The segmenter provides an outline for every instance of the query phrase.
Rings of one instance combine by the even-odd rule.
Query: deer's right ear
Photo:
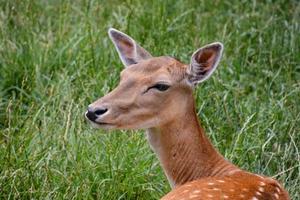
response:
[[[115,29],[111,28],[107,31],[118,52],[120,58],[122,62],[126,67],[130,65],[135,64],[142,60],[147,59],[152,57],[151,54],[137,44],[132,38],[125,34]]]
[[[199,83],[204,81],[210,77],[217,67],[223,52],[223,47],[222,43],[216,42],[205,46],[199,49],[195,52],[194,52],[192,56],[190,65],[187,72],[188,76],[188,81],[193,85],[195,85]]]

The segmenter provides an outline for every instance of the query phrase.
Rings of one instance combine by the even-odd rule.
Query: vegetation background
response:
[[[142,131],[116,131],[109,133],[105,131],[92,129],[85,121],[83,115],[88,104],[111,90],[118,83],[119,74],[123,67],[114,48],[107,35],[107,28],[114,27],[129,34],[155,55],[172,55],[187,63],[193,51],[209,42],[220,41],[224,43],[225,53],[218,69],[214,76],[195,90],[198,114],[211,140],[223,155],[241,168],[274,177],[284,184],[293,199],[300,199],[300,20],[300,2],[295,0],[230,1],[182,0],[127,0],[123,1],[83,0],[0,0],[0,199],[157,199],[167,193],[170,189],[158,161],[148,146]]]

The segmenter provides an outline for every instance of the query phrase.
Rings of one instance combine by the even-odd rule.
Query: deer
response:
[[[227,199],[235,200],[239,199],[260,200],[288,200],[289,196],[287,192],[278,181],[265,176],[251,173],[241,169],[224,158],[212,144],[209,140],[197,117],[193,92],[196,86],[209,78],[216,69],[222,56],[223,50],[223,44],[219,42],[211,43],[197,50],[192,54],[190,64],[185,64],[175,58],[167,56],[154,57],[129,36],[111,27],[108,31],[109,36],[112,41],[125,68],[121,71],[119,85],[107,94],[89,105],[85,117],[93,127],[107,130],[116,129],[128,130],[133,129],[141,129],[146,130],[146,136],[150,146],[158,158],[172,190],[160,199],[165,200],[196,200],[208,199],[212,200]]]

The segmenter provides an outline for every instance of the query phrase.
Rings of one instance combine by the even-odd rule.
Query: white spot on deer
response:
[[[185,190],[181,193],[185,193],[189,191],[190,190]]]
[[[190,196],[189,194],[189,198],[192,198],[190,199],[195,198],[199,197],[200,196],[191,194]]]
[[[247,188],[242,188],[242,191],[249,192],[249,189]]]
[[[264,182],[260,182],[259,185],[261,186],[265,186],[267,184]]]
[[[232,189],[229,189],[230,192],[234,192],[236,190]]]
[[[201,193],[201,190],[197,190],[193,191],[194,194],[198,194]]]
[[[214,183],[213,182],[209,182],[208,185],[214,185]]]
[[[213,198],[213,195],[209,194],[205,195],[209,198]]]
[[[279,199],[279,196],[276,192],[274,195],[276,199]]]
[[[277,193],[280,193],[281,191],[279,187],[274,188],[276,189]]]
[[[258,198],[254,196],[254,198],[253,196],[251,200],[258,200]]]
[[[258,190],[255,194],[259,196],[261,196],[262,195]]]
[[[264,192],[264,188],[263,187],[259,187],[258,189],[260,192]]]
[[[281,187],[279,183],[277,182],[275,182],[275,183],[277,187]],[[273,178],[272,180],[274,181]]]
[[[216,180],[221,183],[225,183],[225,181],[223,180]]]
[[[221,189],[217,188],[213,188],[214,191],[219,191]]]
[[[238,195],[242,198],[244,198],[246,196],[243,194]]]
[[[223,195],[224,200],[225,199],[226,199],[230,198],[226,195]]]

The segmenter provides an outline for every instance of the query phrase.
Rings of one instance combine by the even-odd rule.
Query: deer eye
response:
[[[153,86],[148,89],[151,89],[153,88],[158,90],[161,91],[166,91],[170,86],[166,84],[165,84],[160,83],[156,84]]]

